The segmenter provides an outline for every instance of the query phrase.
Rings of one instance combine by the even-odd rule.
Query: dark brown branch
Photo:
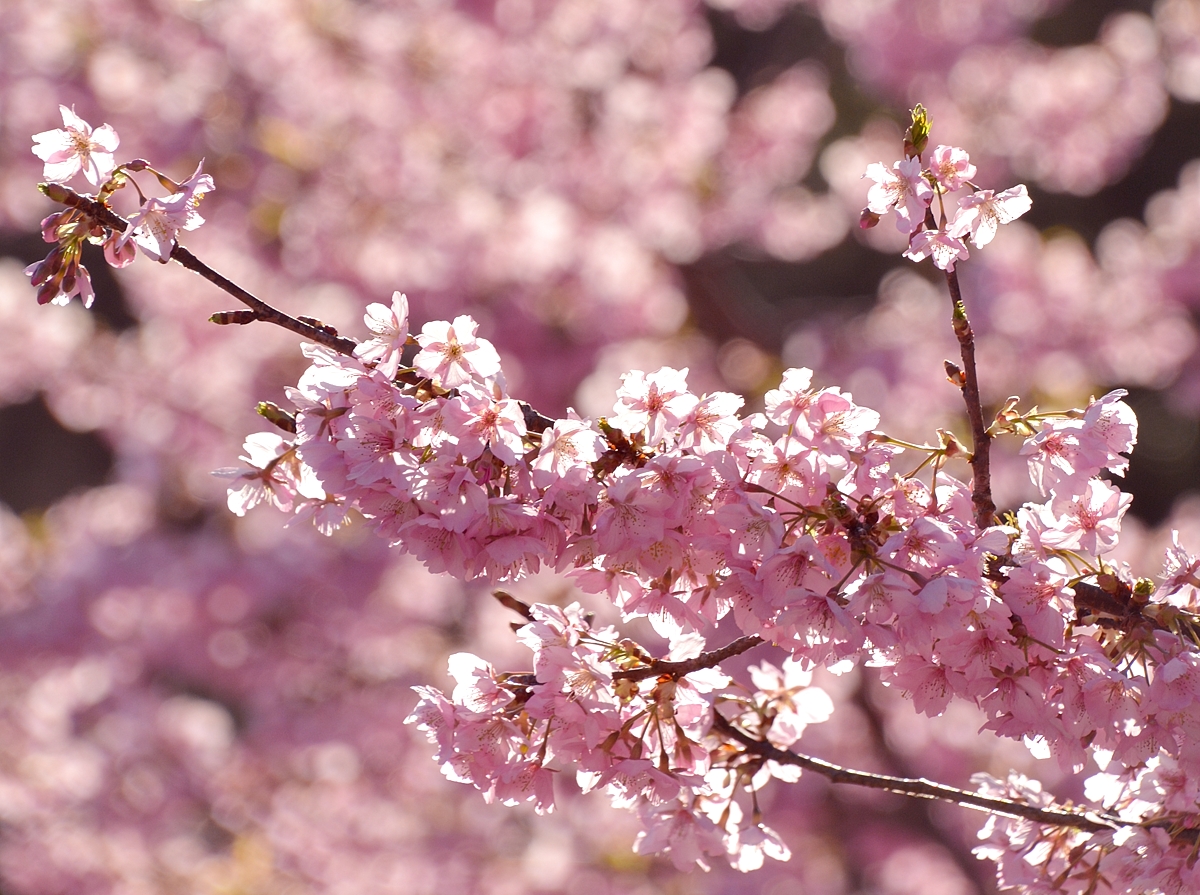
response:
[[[184,267],[198,274],[244,304],[254,312],[258,320],[275,324],[342,354],[352,356],[357,344],[354,340],[335,335],[322,328],[299,320],[271,306],[209,267],[177,242],[169,257]],[[126,232],[130,223],[103,203],[58,184],[44,184],[43,191],[49,198],[82,211],[104,226],[119,232]]]
[[[960,388],[963,395],[972,432],[972,454],[970,462],[972,470],[972,499],[976,524],[982,529],[994,524],[996,508],[992,496],[990,476],[990,449],[991,437],[984,419],[976,368],[974,335],[966,314],[956,271],[948,270],[946,276],[953,305],[952,323],[955,335],[958,339],[963,366]]]
[[[176,242],[169,259],[198,274],[247,306],[254,314],[253,320],[231,320],[225,322],[248,323],[256,320],[275,324],[344,355],[352,356],[358,343],[351,339],[338,335],[329,328],[313,324],[291,316],[271,306],[209,267],[188,250]],[[52,200],[84,212],[105,227],[120,232],[128,230],[129,222],[103,203],[60,184],[41,184],[42,192]],[[539,433],[551,427],[555,420],[542,414],[524,402],[519,401],[528,431]],[[414,374],[413,382],[420,381]]]
[[[762,643],[762,638],[757,635],[748,635],[737,639],[724,647],[701,654],[691,659],[678,661],[652,660],[649,665],[617,672],[613,676],[615,680],[639,681],[648,678],[666,675],[677,679],[689,673],[707,668],[714,667],[727,659],[744,652]]]
[[[899,824],[932,839],[939,840],[963,875],[974,882],[979,892],[990,892],[994,881],[994,872],[975,857],[965,837],[961,835],[947,836],[947,831],[940,829],[935,820],[934,810],[940,803],[937,799],[905,799],[905,805],[895,817]],[[894,748],[886,732],[882,713],[867,691],[868,681],[878,681],[877,669],[860,668],[857,683],[852,692],[851,702],[863,713],[872,742],[872,752],[881,758],[883,768],[890,775],[907,777],[914,775],[904,755]]]
[[[748,752],[784,764],[796,766],[823,776],[835,783],[846,783],[918,798],[941,800],[1006,816],[1022,818],[1039,823],[1082,830],[1086,832],[1110,832],[1124,825],[1120,820],[1091,812],[1081,812],[1064,809],[1047,809],[1006,799],[990,797],[920,778],[903,778],[848,769],[816,758],[777,748],[768,742],[756,739],[733,725],[718,712],[714,712],[714,730],[744,746]]]
[[[243,303],[254,311],[258,320],[275,324],[342,354],[352,356],[357,344],[354,340],[332,334],[322,328],[299,320],[269,305],[206,265],[187,249],[176,243],[169,258],[189,270],[193,271]]]

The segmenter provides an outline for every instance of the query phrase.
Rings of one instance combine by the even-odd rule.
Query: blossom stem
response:
[[[918,798],[935,799],[1010,817],[1017,817],[1040,823],[1090,832],[1110,832],[1126,825],[1120,819],[1096,813],[1039,807],[1007,799],[991,797],[920,778],[905,778],[848,769],[817,758],[778,748],[768,742],[754,738],[731,723],[718,712],[714,712],[713,729],[744,746],[746,751],[781,764],[791,765],[819,774],[834,783],[847,783]]]
[[[703,653],[691,659],[677,661],[653,660],[647,665],[614,673],[614,680],[640,681],[647,678],[667,675],[677,679],[689,673],[718,665],[723,661],[748,650],[764,642],[759,635],[746,635],[721,648]]]
[[[967,317],[956,270],[948,270],[946,277],[953,305],[952,326],[959,343],[963,367],[961,387],[972,432],[972,453],[970,463],[972,470],[972,499],[976,524],[983,529],[994,524],[996,506],[992,497],[990,473],[990,445],[992,437],[984,419],[976,368],[974,335]]]

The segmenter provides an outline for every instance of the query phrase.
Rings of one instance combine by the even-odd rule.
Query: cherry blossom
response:
[[[64,128],[35,134],[33,152],[45,162],[44,176],[48,181],[66,183],[80,172],[94,186],[108,178],[115,169],[114,154],[120,142],[117,134],[110,125],[105,124],[93,130],[91,126],[63,104],[59,108],[63,120]]]
[[[982,852],[999,862],[1002,882],[1033,887],[1088,874],[1134,891],[1185,891],[1193,881],[1186,830],[1194,825],[1198,693],[1195,622],[1184,605],[1196,563],[1176,540],[1161,589],[1110,560],[1131,498],[1099,475],[1125,471],[1138,423],[1119,391],[1072,412],[998,418],[996,437],[1024,436],[1029,472],[1042,497],[995,525],[972,507],[978,483],[959,481],[961,444],[942,432],[935,446],[900,443],[877,431],[882,416],[836,387],[814,388],[812,370],[790,369],[764,399],[764,413],[742,413],[743,399],[725,392],[691,394],[683,368],[626,374],[612,418],[594,423],[573,413],[552,422],[508,395],[499,356],[469,316],[425,323],[412,371],[399,371],[408,329],[407,300],[397,291],[391,307],[371,305],[364,320],[374,338],[358,345],[335,336],[305,351],[309,366],[289,394],[297,413],[271,416],[284,433],[251,435],[227,499],[236,515],[267,503],[330,534],[346,522],[373,528],[399,553],[410,553],[437,575],[521,583],[547,565],[562,571],[621,628],[602,626],[582,607],[508,601],[520,614],[515,641],[531,653],[526,670],[504,671],[458,646],[448,663],[456,685],[450,697],[424,686],[409,720],[428,734],[444,776],[477,789],[485,800],[551,812],[564,779],[637,813],[640,851],[667,854],[677,867],[705,866],[720,855],[744,872],[791,854],[779,835],[761,822],[754,793],[771,782],[795,782],[815,725],[833,718],[830,702],[807,674],[815,666],[870,665],[930,716],[961,704],[984,713],[986,727],[1076,769],[1092,758],[1112,772],[1088,787],[1101,830],[1014,819],[990,823]],[[872,174],[874,214],[895,207],[913,259],[931,256],[947,273],[967,257],[964,236],[984,246],[1025,191],[978,192],[948,229],[928,225],[930,177],[945,191],[965,185],[971,166],[963,151],[939,146],[928,174],[916,156]],[[123,263],[138,239],[133,226],[123,240],[92,221],[67,215],[42,227],[59,256],[31,269],[35,285],[65,291],[78,283],[67,253],[95,236]],[[745,675],[726,674],[721,647],[729,630],[787,656],[779,669],[764,660]],[[1018,806],[1055,807],[1038,783],[1015,777],[980,781],[980,791]],[[184,225],[212,181],[198,171],[180,190]],[[643,617],[667,645],[634,642],[626,623]],[[146,252],[167,261],[180,226]],[[132,219],[142,236],[155,229],[157,208]],[[102,633],[118,630],[117,614],[97,609]]]
[[[688,391],[686,381],[687,369],[679,370],[664,368],[648,375],[636,370],[622,376],[622,384],[617,393],[618,401],[609,420],[612,425],[628,434],[645,433],[646,445],[656,447],[662,442],[667,432],[676,428],[698,405],[699,399]]]
[[[890,170],[881,163],[874,163],[869,166],[865,175],[875,181],[868,193],[868,209],[878,216],[895,209],[897,228],[904,233],[911,233],[922,224],[926,210],[934,194],[924,176],[920,159],[909,158],[896,162]]]
[[[939,145],[933,151],[931,155],[930,172],[944,191],[951,192],[958,190],[975,176],[977,168],[970,161],[966,151],[958,147]]]
[[[965,237],[969,232],[972,244],[981,249],[994,239],[1000,225],[1009,223],[1025,214],[1033,205],[1024,183],[998,193],[991,190],[980,190],[959,199],[960,209],[950,227],[950,233],[957,238]]]
[[[374,363],[377,369],[387,377],[392,378],[396,375],[408,334],[408,301],[404,294],[398,291],[393,293],[391,307],[376,303],[368,304],[364,321],[374,338],[363,341],[355,351],[355,356],[367,364]]]
[[[413,362],[415,368],[445,388],[453,388],[475,380],[481,381],[496,375],[500,368],[499,358],[493,346],[485,339],[475,339],[477,324],[467,316],[460,316],[451,323],[434,321],[426,324],[416,338],[421,347]]]
[[[192,176],[181,184],[179,189],[167,197],[150,199],[129,217],[129,228],[113,247],[117,252],[131,240],[149,257],[161,263],[167,262],[174,247],[178,232],[195,230],[205,222],[197,210],[205,194],[215,189],[211,176],[202,173],[203,161],[200,162]]]
[[[935,230],[922,230],[912,235],[909,246],[904,256],[917,262],[927,257],[932,257],[937,268],[948,272],[953,271],[957,262],[969,258],[969,253],[963,241],[951,231]]]

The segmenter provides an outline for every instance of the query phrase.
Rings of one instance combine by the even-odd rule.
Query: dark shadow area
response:
[[[1148,524],[1157,525],[1165,521],[1174,503],[1179,497],[1200,487],[1200,421],[1191,417],[1179,416],[1170,410],[1161,393],[1143,389],[1134,389],[1126,400],[1138,415],[1139,427],[1138,443],[1131,454],[1130,465],[1124,480],[1115,480],[1116,485],[1136,495],[1129,512]]]
[[[713,34],[714,54],[709,64],[728,71],[737,82],[739,95],[743,95],[757,86],[768,83],[782,71],[804,59],[812,59],[823,64],[828,70],[842,67],[842,48],[830,40],[819,18],[800,9],[790,9],[773,26],[762,31],[752,31],[742,28],[731,13],[715,10],[710,7],[707,11],[707,19]]]
[[[804,263],[789,263],[767,258],[748,259],[731,248],[708,255],[682,269],[692,318],[697,326],[720,342],[738,336],[755,342],[767,349],[778,353],[789,333],[801,323],[831,314],[848,315],[866,312],[875,302],[877,285],[885,273],[898,265],[897,259],[875,251],[849,238],[840,245]]]
[[[830,94],[838,115],[832,126],[817,145],[817,153],[834,140],[858,132],[873,115],[889,112],[877,100],[861,92],[856,81],[847,71],[844,48],[829,37],[819,18],[799,8],[790,9],[771,27],[762,31],[752,31],[741,27],[733,15],[709,8],[707,15],[714,42],[714,54],[710,64],[731,74],[737,83],[739,97],[769,82],[787,68],[807,60],[818,64],[830,77]],[[815,167],[803,182],[817,191],[826,187]]]
[[[1040,44],[1053,47],[1065,47],[1089,43],[1095,40],[1105,19],[1113,13],[1131,11],[1151,14],[1155,0],[1071,0],[1056,12],[1035,22],[1029,34],[1030,39]]]
[[[74,432],[60,426],[40,396],[26,403],[0,408],[0,500],[16,513],[43,510],[73,491],[102,484],[106,481],[113,464],[113,456],[109,447],[95,434]]]
[[[16,513],[42,510],[74,491],[103,484],[108,479],[114,460],[110,447],[96,434],[74,432],[63,427],[48,409],[42,396],[20,404],[0,407],[0,500]],[[99,247],[85,245],[83,262],[90,272],[96,296],[90,312],[101,325],[119,333],[137,326],[138,322],[128,309],[118,284]],[[51,248],[39,234],[0,233],[0,256],[12,257],[27,265],[43,259]],[[29,302],[35,302],[34,290],[30,289]]]

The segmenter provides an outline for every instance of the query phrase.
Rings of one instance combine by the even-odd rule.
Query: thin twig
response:
[[[169,257],[182,266],[198,274],[244,304],[254,312],[255,320],[274,324],[347,356],[353,356],[358,343],[352,339],[337,335],[329,329],[313,325],[291,316],[265,302],[214,270],[177,242]],[[70,188],[59,184],[43,184],[43,192],[54,201],[82,211],[107,228],[123,233],[129,228],[129,222],[105,204],[89,196],[79,194]],[[519,402],[527,429],[539,434],[552,426],[554,421],[524,402]]]
[[[724,647],[701,654],[691,659],[678,661],[652,660],[647,666],[616,672],[613,676],[614,680],[640,681],[647,678],[667,675],[676,679],[692,672],[715,666],[727,659],[744,652],[762,643],[762,638],[757,635],[748,635],[737,639]]]
[[[335,335],[319,327],[303,322],[271,306],[209,267],[177,241],[169,257],[184,267],[198,274],[253,310],[258,320],[275,324],[342,354],[352,356],[357,345],[354,340]],[[46,193],[54,200],[84,212],[104,226],[119,232],[126,232],[130,223],[103,203],[61,185],[55,185],[53,193]]]
[[[240,301],[256,313],[257,320],[272,323],[325,346],[344,355],[352,356],[358,343],[351,339],[333,334],[321,328],[301,321],[273,307],[212,269],[177,242],[170,255],[171,260],[196,273]]]
[[[960,387],[963,395],[972,432],[972,454],[970,462],[972,470],[972,500],[976,523],[982,529],[994,524],[996,508],[992,496],[990,474],[990,449],[991,437],[984,419],[976,368],[974,335],[966,314],[956,270],[946,271],[946,277],[953,305],[952,323],[954,332],[959,342],[963,368]]]
[[[903,778],[849,769],[809,756],[778,748],[765,741],[756,739],[733,725],[718,712],[714,712],[714,729],[745,747],[747,751],[782,764],[793,765],[825,777],[834,783],[846,783],[918,798],[937,799],[1006,816],[1027,819],[1040,823],[1077,829],[1087,832],[1111,832],[1125,825],[1121,820],[1090,812],[1078,812],[1065,809],[1047,809],[1006,799],[990,797],[920,778]]]

